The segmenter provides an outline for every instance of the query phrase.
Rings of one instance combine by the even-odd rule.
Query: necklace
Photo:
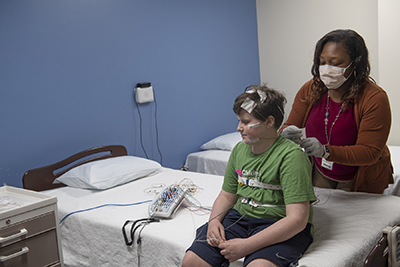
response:
[[[325,132],[326,136],[327,144],[330,144],[331,139],[332,135],[332,129],[343,110],[343,102],[341,106],[341,107],[332,124],[329,133],[329,137],[328,134],[328,118],[330,114],[329,111],[329,109],[330,97],[328,92],[327,97],[327,101],[325,117],[324,121],[325,123]]]

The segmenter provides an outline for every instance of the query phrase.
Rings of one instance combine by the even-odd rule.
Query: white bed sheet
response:
[[[382,228],[400,222],[400,197],[361,193],[350,193],[339,190],[321,189],[315,189],[319,201],[314,207],[315,240],[300,261],[300,266],[317,267],[362,266],[363,261],[373,246],[381,236]],[[148,217],[148,203],[135,206],[123,207],[107,207],[74,214],[66,218],[60,225],[65,266],[138,266],[138,247],[136,243],[131,247],[125,245],[122,233],[122,227],[126,220],[134,220]],[[167,185],[179,182],[185,178],[189,178],[197,185],[204,189],[199,191],[195,196],[203,206],[211,206],[221,188],[223,177],[214,175],[181,171],[164,168],[158,174],[107,190],[97,191],[64,187],[44,192],[58,198],[59,219],[72,212],[104,204],[113,203],[125,204],[150,200],[154,197],[148,194],[146,189],[161,183]],[[209,215],[199,215],[180,208],[173,219],[149,224],[142,231],[141,266],[179,266],[186,250],[195,238],[195,230],[208,220]],[[239,261],[230,266],[242,266]]]
[[[220,175],[224,175],[230,155],[230,151],[224,150],[203,150],[205,151],[194,152],[189,154],[186,159],[185,165],[185,169],[190,171],[204,173]]]

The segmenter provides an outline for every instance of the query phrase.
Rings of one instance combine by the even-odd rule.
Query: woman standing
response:
[[[297,141],[309,156],[313,156],[313,184],[318,187],[335,188],[354,191],[361,191],[375,193],[382,193],[389,183],[393,183],[393,170],[390,159],[390,153],[386,144],[391,125],[391,113],[389,101],[386,92],[376,84],[370,76],[370,67],[367,48],[363,39],[358,33],[352,30],[335,30],[328,33],[317,42],[315,50],[312,71],[313,78],[302,86],[296,96],[288,119],[283,126],[282,134],[286,137]],[[300,141],[301,132],[300,128],[306,127],[306,138]]]

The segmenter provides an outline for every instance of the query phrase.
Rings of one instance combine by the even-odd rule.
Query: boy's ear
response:
[[[275,118],[271,115],[269,116],[268,116],[266,121],[265,122],[266,126],[268,126],[268,128],[273,127],[275,123]]]

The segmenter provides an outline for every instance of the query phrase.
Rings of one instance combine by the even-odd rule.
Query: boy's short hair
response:
[[[238,116],[243,108],[241,106],[246,99],[248,98],[254,101],[256,105],[254,109],[250,114],[261,121],[265,121],[271,114],[275,119],[275,128],[279,129],[284,119],[284,108],[287,101],[283,93],[270,88],[265,85],[253,85],[246,87],[245,92],[240,95],[236,98],[233,106],[233,110]],[[259,94],[257,93],[257,89],[265,93],[266,97],[263,103],[261,103]],[[247,92],[249,91],[253,91],[253,93]]]

